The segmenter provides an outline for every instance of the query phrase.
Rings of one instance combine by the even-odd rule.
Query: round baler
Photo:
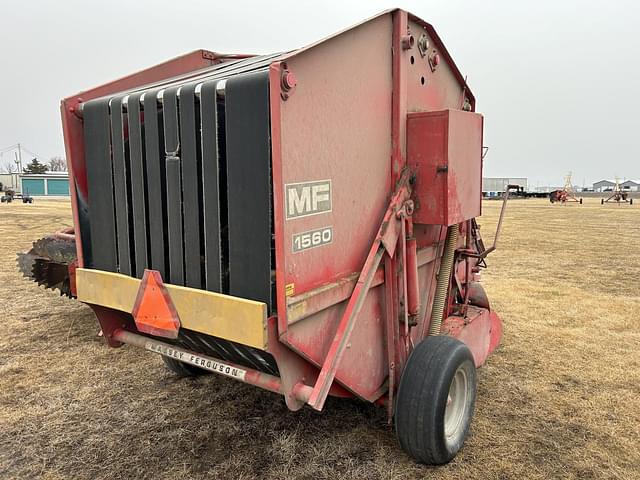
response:
[[[78,299],[93,308],[109,346],[134,345],[163,356],[169,368],[182,376],[213,372],[281,394],[291,410],[307,405],[322,411],[328,396],[354,397],[386,407],[403,449],[418,461],[437,465],[453,459],[468,433],[476,394],[477,371],[500,341],[501,323],[478,282],[487,252],[475,221],[481,212],[483,116],[475,112],[475,98],[432,26],[404,10],[391,10],[303,49],[269,55],[228,55],[200,50],[63,100],[63,126],[70,169],[77,259],[69,273]],[[23,258],[28,271],[32,258]]]

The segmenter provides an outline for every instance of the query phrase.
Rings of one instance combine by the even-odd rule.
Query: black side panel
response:
[[[157,103],[157,91],[146,92],[144,100],[145,158],[147,185],[147,193],[148,221],[150,256],[150,268],[159,271],[162,277],[166,278],[164,243],[165,237],[164,219],[167,215],[163,210],[163,204],[165,200],[165,190],[164,173],[165,165],[164,146],[161,123],[159,129],[159,123]]]
[[[271,216],[270,183],[270,140],[268,71],[229,78],[226,84],[226,139],[229,237],[229,294],[236,296],[261,301],[271,305],[270,285],[271,279],[270,251],[271,243],[270,220]]]
[[[180,136],[183,191],[183,216],[184,232],[185,286],[202,289],[201,269],[200,224],[200,184],[197,149],[198,138],[196,124],[195,97],[195,84],[182,86],[180,93],[179,101],[180,119]]]
[[[86,148],[85,155],[89,196],[88,200],[90,213],[91,248],[93,256],[92,264],[86,266],[98,269],[115,272],[117,265],[116,231],[114,208],[112,166],[110,151],[109,99],[86,102],[83,109],[84,119],[84,140]]]
[[[205,269],[206,289],[210,291],[222,292],[220,236],[219,176],[217,130],[217,100],[216,92],[217,82],[209,82],[202,85],[200,99],[202,135],[201,140],[202,164],[203,202],[204,223]]]
[[[129,221],[128,214],[129,204],[126,184],[128,176],[125,157],[124,128],[122,110],[122,97],[118,97],[113,99],[111,103],[111,134],[113,165],[113,171],[117,233],[118,261],[118,271],[123,274],[131,275],[132,271],[129,230]]]
[[[177,102],[177,88],[166,89],[163,96],[164,114],[164,125],[166,168],[167,210],[167,228],[169,251],[169,282],[176,285],[184,285],[183,234],[182,211],[182,199],[181,170],[179,152],[180,145],[179,138],[178,107]]]
[[[133,241],[135,252],[135,272],[131,273],[139,278],[143,277],[144,269],[148,267],[147,254],[146,225],[144,179],[145,168],[144,164],[142,130],[140,118],[140,93],[129,95],[128,104],[129,144],[130,159],[131,203],[133,226]]]

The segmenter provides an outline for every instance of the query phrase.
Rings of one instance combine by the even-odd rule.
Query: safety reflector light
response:
[[[158,271],[145,269],[132,313],[137,329],[141,332],[161,337],[174,339],[177,338],[180,325],[179,317],[176,309]]]

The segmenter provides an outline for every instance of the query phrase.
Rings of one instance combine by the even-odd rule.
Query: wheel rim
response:
[[[455,443],[464,429],[464,422],[467,405],[467,398],[469,394],[468,384],[466,371],[460,366],[456,371],[450,385],[444,417],[444,422],[445,438],[448,444]]]

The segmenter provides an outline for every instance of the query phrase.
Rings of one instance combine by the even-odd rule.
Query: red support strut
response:
[[[335,377],[341,358],[348,343],[358,315],[363,305],[368,291],[385,252],[392,258],[395,252],[395,247],[398,242],[398,238],[404,230],[404,215],[397,215],[404,210],[406,214],[405,204],[411,197],[411,188],[409,183],[410,171],[404,170],[395,193],[384,216],[381,226],[371,248],[357,282],[338,327],[308,402],[315,410],[321,410],[323,406]]]

